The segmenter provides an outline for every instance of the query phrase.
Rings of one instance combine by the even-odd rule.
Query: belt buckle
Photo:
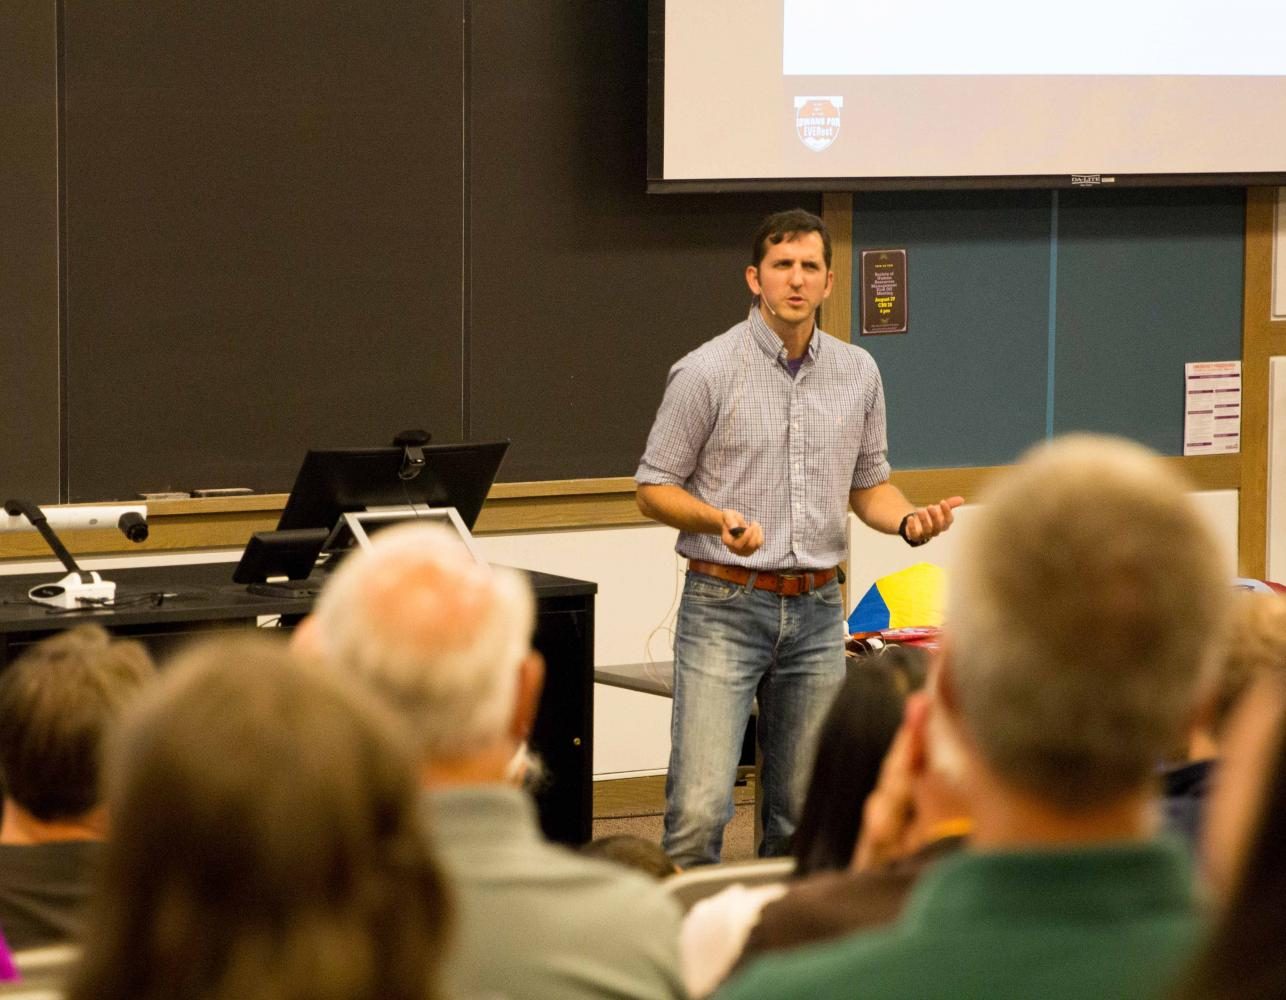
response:
[[[780,596],[798,596],[806,592],[803,587],[806,583],[806,574],[793,572],[785,573],[779,573],[777,575],[778,582],[777,593]],[[796,588],[793,593],[788,593],[788,583],[793,583],[795,582],[799,583],[799,588]]]

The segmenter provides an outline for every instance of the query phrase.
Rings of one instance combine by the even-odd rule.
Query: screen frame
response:
[[[665,38],[665,0],[648,0],[647,101],[647,169],[646,190],[648,194],[766,192],[1039,189],[1099,189],[1222,186],[1286,186],[1286,170],[1275,172],[1178,173],[1144,174],[1113,173],[1109,181],[1096,174],[948,176],[733,178],[672,179],[664,177]]]

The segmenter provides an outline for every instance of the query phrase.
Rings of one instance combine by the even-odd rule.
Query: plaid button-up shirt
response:
[[[638,484],[676,484],[715,508],[733,508],[764,526],[764,545],[748,558],[737,557],[724,546],[718,536],[681,532],[676,549],[685,557],[766,570],[824,569],[836,565],[845,556],[845,528],[849,489],[875,486],[889,478],[883,389],[877,365],[865,349],[833,339],[816,328],[796,377],[786,367],[786,348],[753,307],[748,319],[681,358],[670,370],[666,390],[635,478]]]

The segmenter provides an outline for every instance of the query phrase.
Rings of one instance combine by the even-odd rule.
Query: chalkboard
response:
[[[1245,195],[1241,188],[1112,191],[855,194],[853,204],[854,289],[860,288],[860,249],[907,247],[910,330],[906,335],[860,336],[860,318],[855,312],[852,339],[874,355],[885,379],[891,459],[895,468],[975,466],[1011,463],[1025,447],[1051,434],[1082,430],[1125,435],[1170,455],[1182,454],[1184,362],[1241,358]]]
[[[41,501],[57,498],[59,477],[58,189],[56,15],[54,4],[0,4],[0,339],[6,347],[0,370],[0,399],[5,400],[5,416],[0,422],[0,501],[14,496]]]
[[[1184,362],[1239,359],[1242,355],[1244,280],[1245,196],[1244,189],[1176,189],[1122,193],[1065,191],[1060,197],[1054,412],[1055,431],[1088,430],[1129,435],[1166,454],[1182,454]]]
[[[632,475],[662,395],[667,368],[685,352],[744,318],[750,300],[743,276],[754,230],[765,213],[798,205],[820,212],[819,195],[646,196],[646,4],[590,0],[543,0],[518,4],[501,0],[474,0],[471,27],[470,430],[477,439],[506,435],[515,439],[501,476],[513,480]]]
[[[103,4],[97,0],[64,0],[67,400],[68,493],[72,501],[129,496],[140,490],[226,486],[287,489],[307,446],[386,443],[401,428],[428,425],[448,440],[461,433],[461,21],[459,4],[315,0]]]
[[[740,318],[749,301],[742,279],[750,235],[763,213],[796,204],[819,210],[818,195],[657,199],[645,196],[647,15],[645,5],[587,0],[425,0],[304,0],[286,5],[247,0],[107,5],[90,0],[35,0],[0,11],[0,79],[8,96],[0,191],[13,222],[1,237],[21,251],[0,276],[0,319],[32,353],[7,359],[0,384],[29,417],[6,423],[0,441],[13,492],[73,501],[131,497],[139,491],[237,486],[286,490],[306,448],[385,443],[397,429],[424,426],[439,440],[513,438],[502,480],[628,475],[637,461],[671,361]]]
[[[305,0],[283,5],[244,0],[107,5],[89,0],[36,0],[0,8],[0,74],[6,142],[0,145],[0,199],[8,214],[0,279],[0,321],[15,351],[0,368],[0,388],[16,414],[0,433],[7,492],[46,501],[124,498],[143,490],[236,486],[285,491],[306,448],[384,443],[401,428],[423,426],[438,440],[513,438],[502,481],[629,475],[641,451],[671,362],[744,316],[749,237],[764,213],[794,205],[820,210],[818,194],[646,195],[647,5],[597,0]],[[1058,429],[1090,420],[1078,370],[1130,329],[1138,352],[1161,336],[1157,381],[1142,383],[1150,407],[1175,358],[1236,357],[1230,304],[1240,301],[1240,193],[1063,195],[1058,261],[1051,268],[1051,194],[858,196],[855,245],[907,245],[911,250],[912,334],[868,344],[886,369],[895,466],[1004,462],[1053,422]],[[1154,441],[1164,420],[1122,407],[1132,428]],[[1093,270],[1125,244],[1135,277],[1124,286],[1115,267]],[[1078,298],[1089,285],[1108,289],[1112,322]],[[1051,412],[1048,344],[1056,344]]]

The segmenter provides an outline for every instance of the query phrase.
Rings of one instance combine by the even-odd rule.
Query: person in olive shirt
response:
[[[1130,1000],[1159,996],[1176,980],[1202,929],[1189,862],[1181,845],[1157,839],[1156,763],[1191,723],[1231,592],[1215,542],[1178,481],[1158,458],[1135,444],[1081,435],[1045,446],[1030,454],[987,498],[962,541],[932,703],[943,737],[959,745],[974,822],[969,849],[939,861],[915,886],[899,921],[889,928],[761,960],[717,995],[724,1000],[797,996],[985,1000],[1108,997]],[[886,807],[863,829],[863,852],[896,841],[903,811]]]

